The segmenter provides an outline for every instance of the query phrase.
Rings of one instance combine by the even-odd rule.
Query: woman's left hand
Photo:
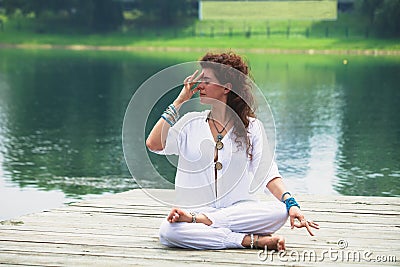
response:
[[[311,228],[319,229],[319,225],[313,221],[307,221],[301,211],[297,206],[292,206],[289,210],[290,222],[292,230],[294,227],[299,228],[307,227],[306,228],[307,230],[311,236],[315,236],[314,235],[311,230]],[[297,219],[297,221],[294,220]]]

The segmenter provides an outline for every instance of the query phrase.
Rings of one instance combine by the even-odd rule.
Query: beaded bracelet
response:
[[[293,197],[291,197],[283,201],[284,202],[286,206],[287,212],[289,212],[290,208],[293,206],[298,206],[296,207],[300,208],[300,206],[297,202]]]
[[[168,118],[167,119],[167,115],[166,117],[164,113],[163,115],[162,113],[161,118],[163,118],[171,127],[176,123],[172,121]]]
[[[167,107],[171,109],[172,109],[172,110],[175,114],[175,115],[179,117],[179,113],[178,112],[173,104],[171,104]]]
[[[170,109],[166,109],[168,110],[165,110],[163,114],[166,115],[168,115],[173,122],[175,123],[176,121],[176,115],[173,113],[172,112]]]
[[[281,202],[284,202],[284,199],[283,199],[286,194],[290,195],[291,197],[291,193],[290,192],[286,192],[282,194],[281,198]]]
[[[173,104],[170,104],[161,116],[171,127],[176,123],[179,118],[179,114],[178,112]]]
[[[192,215],[192,219],[191,223],[196,223],[196,213],[192,212],[190,212],[191,217]]]

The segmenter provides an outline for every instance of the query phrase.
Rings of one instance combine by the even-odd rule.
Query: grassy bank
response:
[[[400,51],[400,39],[379,39],[367,34],[368,30],[355,23],[352,18],[345,17],[337,21],[316,22],[308,21],[269,21],[243,22],[237,21],[233,22],[223,21],[198,21],[193,25],[187,27],[162,29],[150,29],[138,26],[124,27],[121,31],[104,34],[89,34],[40,30],[32,23],[28,21],[8,21],[4,26],[4,30],[0,32],[0,43],[34,48],[43,45],[68,46],[72,45],[95,46],[138,48],[148,48],[162,49],[163,47],[193,50],[198,49],[239,49],[302,50],[329,50],[336,51],[363,50]]]
[[[47,34],[37,34],[26,32],[22,32],[17,35],[1,34],[1,44],[22,44],[26,47],[35,47],[35,45],[57,45],[64,46],[75,45],[98,46],[144,48],[156,48],[169,47],[195,49],[221,48],[222,49],[262,49],[311,50],[331,50],[336,51],[341,50],[345,51],[352,50],[369,50],[400,51],[400,42],[397,40],[387,40],[352,38],[347,39],[335,38],[305,38],[299,37],[287,38],[283,37],[267,38],[261,36],[257,36],[249,38],[243,37],[200,37],[196,36],[190,37],[185,36],[181,37],[165,37],[149,36],[145,37],[131,36],[123,34],[89,35],[69,35]]]

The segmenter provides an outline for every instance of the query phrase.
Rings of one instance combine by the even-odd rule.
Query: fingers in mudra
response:
[[[297,222],[294,223],[294,226],[297,228],[301,228],[306,227],[306,228],[308,232],[311,236],[315,236],[314,235],[311,230],[311,228],[318,229],[319,229],[319,225],[316,223],[312,221],[307,221],[306,219],[302,219]]]
[[[204,76],[204,72],[203,71],[196,77],[199,71],[197,70],[190,76],[188,76],[184,81],[186,89],[187,87],[193,94],[198,90],[196,90],[199,83],[200,83],[200,79]]]
[[[310,226],[316,229],[319,229],[319,224],[318,224],[313,221],[307,221],[309,225]]]
[[[298,228],[306,227],[307,225],[312,226],[318,226],[318,224],[316,224],[312,221],[308,221],[304,219],[300,220],[294,223],[294,226]]]
[[[186,222],[190,221],[191,217],[192,216],[186,213],[186,212],[181,209],[177,208],[173,208],[175,209],[172,209],[167,219],[170,223],[179,222]]]

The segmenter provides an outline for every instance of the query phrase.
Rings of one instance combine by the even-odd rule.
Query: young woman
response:
[[[216,54],[208,53],[199,60],[202,67],[201,74],[197,71],[185,79],[183,88],[179,95],[161,116],[146,140],[146,145],[151,151],[161,154],[177,154],[179,159],[175,182],[176,190],[180,188],[183,193],[177,195],[183,206],[173,208],[160,228],[160,242],[166,246],[199,249],[250,248],[265,248],[279,250],[285,250],[285,239],[281,236],[272,234],[282,227],[289,216],[292,229],[305,227],[312,236],[311,228],[320,228],[315,222],[306,220],[294,198],[286,190],[276,164],[272,157],[266,156],[266,136],[262,123],[256,118],[253,107],[254,100],[249,81],[249,67],[239,55],[230,52]],[[279,201],[267,202],[255,200],[249,190],[251,183],[261,171],[264,189],[270,191]],[[211,106],[211,110],[200,112],[189,112],[179,119],[179,107],[191,98],[197,91],[200,95],[200,102]],[[268,168],[260,168],[264,164]],[[188,205],[189,209],[181,208]]]

